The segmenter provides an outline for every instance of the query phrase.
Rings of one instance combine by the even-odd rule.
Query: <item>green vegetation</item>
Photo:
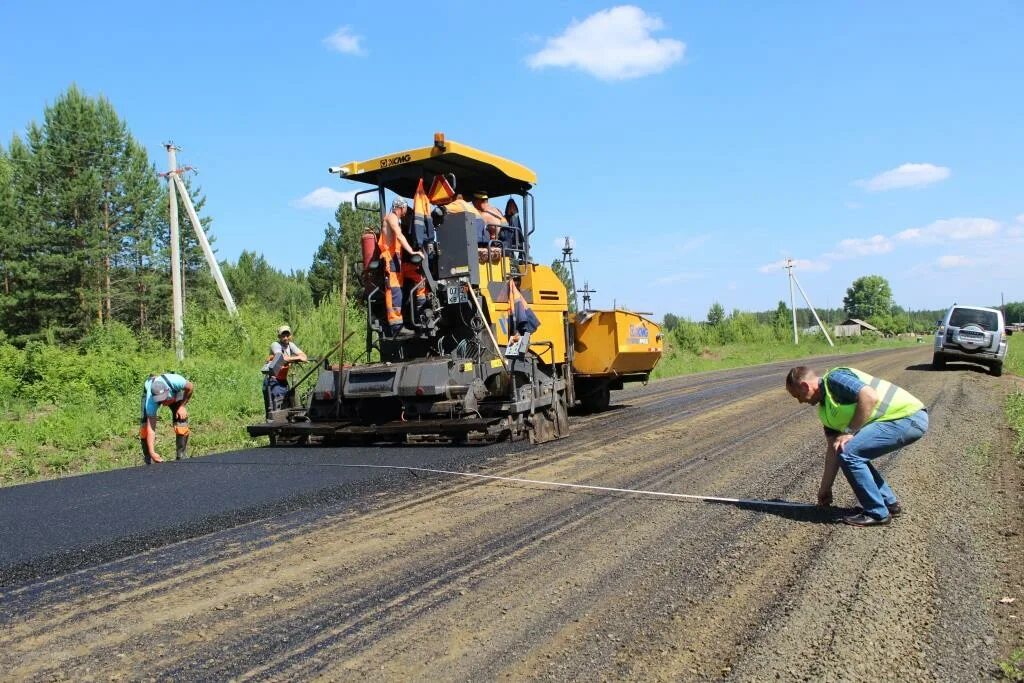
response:
[[[1004,680],[1019,682],[1024,682],[1024,648],[1014,650],[1005,660],[998,661],[999,670]]]
[[[179,211],[185,302],[186,359],[179,364],[168,347],[171,335],[168,191],[144,151],[106,98],[91,98],[73,85],[44,110],[41,123],[29,123],[23,137],[15,135],[6,149],[0,146],[0,304],[0,484],[111,468],[142,462],[137,439],[141,384],[150,373],[176,371],[194,381],[197,396],[188,408],[194,435],[190,445],[196,455],[249,444],[243,426],[263,417],[260,368],[279,324],[291,323],[297,342],[312,358],[329,350],[338,340],[341,254],[348,254],[350,295],[361,291],[355,274],[363,229],[377,221],[371,214],[340,205],[308,272],[283,273],[273,268],[260,253],[243,252],[236,263],[219,264],[240,311],[238,318],[228,318],[185,210]],[[346,317],[347,330],[356,331],[346,349],[347,360],[362,353],[365,323],[354,299]],[[204,214],[205,196],[186,178],[185,182],[205,232],[213,220]],[[166,457],[171,436],[167,416],[163,414],[157,445]]]
[[[6,484],[81,472],[97,471],[141,463],[137,434],[142,382],[151,373],[175,371],[194,381],[196,394],[189,407],[193,436],[189,447],[195,455],[253,445],[243,426],[262,419],[261,368],[281,317],[254,306],[244,306],[235,320],[215,308],[213,313],[191,309],[186,319],[187,335],[186,359],[180,364],[165,346],[138,339],[128,327],[116,322],[96,328],[72,348],[31,341],[22,348],[0,342],[0,483]],[[296,340],[312,358],[327,351],[337,342],[339,331],[339,305],[333,292],[304,318],[292,322]],[[365,321],[353,306],[346,320],[347,331],[356,331],[346,346],[346,360],[356,360],[363,351]],[[174,451],[168,411],[161,407],[157,448],[165,458]],[[305,367],[292,370],[299,378]]]
[[[1024,463],[1024,392],[1018,386],[1007,398],[1006,410],[1009,423],[1016,433],[1016,438],[1014,450],[1020,461]],[[1019,332],[1008,337],[1009,348],[1004,364],[1004,372],[1010,374],[1024,377],[1024,333]]]
[[[864,349],[917,344],[916,340],[886,338],[876,335],[868,335],[835,339],[836,346],[831,348],[821,335],[802,336],[798,345],[792,343],[791,331],[784,327],[757,323],[753,314],[735,312],[716,327],[682,320],[665,339],[665,354],[653,374],[654,380],[684,374],[746,366],[790,359],[798,359],[821,355],[851,353]]]

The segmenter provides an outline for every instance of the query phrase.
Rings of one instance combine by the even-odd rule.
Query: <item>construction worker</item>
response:
[[[432,238],[432,225],[429,213],[429,203],[422,178],[420,179],[414,197],[412,211],[407,210],[403,220],[403,228],[410,246],[422,256],[418,263],[411,258],[403,258],[401,269],[403,292],[403,301],[410,296],[412,300],[413,308],[411,317],[414,325],[418,326],[424,322],[427,312],[426,284],[422,269],[426,266],[425,247]]]
[[[489,196],[487,192],[483,191],[478,191],[473,194],[472,204],[483,220],[486,226],[504,227],[508,225],[505,215],[489,203]],[[492,240],[497,231],[491,230]]]
[[[847,524],[862,527],[888,524],[893,516],[902,513],[902,506],[892,489],[871,462],[882,455],[895,451],[920,439],[928,429],[928,413],[921,401],[905,390],[889,382],[852,368],[841,367],[833,368],[820,377],[805,365],[792,368],[786,378],[786,390],[800,402],[818,406],[818,417],[824,426],[827,447],[824,469],[817,497],[819,507],[829,507],[832,502],[832,488],[837,471],[841,469],[860,503],[861,511],[842,520]]]
[[[265,376],[263,388],[266,413],[269,420],[271,411],[281,409],[285,403],[289,390],[287,378],[291,363],[308,361],[307,356],[292,340],[292,332],[288,324],[278,327],[278,340],[270,344],[268,360],[262,370]]]
[[[486,263],[488,257],[492,263],[497,263],[501,257],[501,248],[494,246],[490,246],[490,242],[498,239],[501,228],[508,226],[505,216],[489,203],[488,193],[484,191],[478,191],[473,194],[472,205],[484,222],[484,232],[479,238],[478,244],[481,263]]]
[[[165,462],[155,451],[155,440],[158,406],[163,405],[168,406],[171,410],[176,442],[176,459],[180,460],[187,456],[187,446],[190,433],[186,405],[193,397],[193,384],[181,375],[170,373],[152,375],[145,381],[141,404],[140,427],[140,441],[145,465]]]
[[[414,335],[415,331],[404,326],[402,311],[403,296],[402,267],[403,253],[411,255],[418,253],[410,245],[402,230],[402,220],[409,210],[406,201],[400,197],[393,201],[391,210],[384,217],[378,243],[386,281],[384,289],[387,322],[392,338],[403,339]]]

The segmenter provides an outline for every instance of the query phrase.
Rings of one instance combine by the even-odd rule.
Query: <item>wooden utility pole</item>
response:
[[[167,142],[165,146],[167,150],[169,167],[167,176],[168,182],[170,229],[170,249],[172,292],[172,338],[176,356],[179,361],[184,359],[183,312],[179,227],[175,177],[177,179],[176,148],[172,142]]]

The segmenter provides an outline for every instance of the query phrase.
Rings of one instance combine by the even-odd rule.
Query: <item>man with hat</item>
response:
[[[473,194],[473,206],[482,218],[484,225],[484,233],[477,237],[481,261],[486,262],[488,256],[493,264],[501,258],[501,249],[497,247],[489,247],[490,242],[498,239],[500,229],[508,225],[504,215],[489,203],[489,197],[487,191],[478,191]]]
[[[168,406],[171,410],[176,440],[176,459],[180,460],[187,456],[187,446],[190,433],[186,406],[193,394],[193,384],[182,376],[174,373],[166,373],[159,375],[152,375],[146,380],[142,396],[139,437],[145,465],[163,462],[163,458],[155,452],[156,415],[160,405]]]
[[[264,387],[264,399],[268,420],[271,411],[280,409],[284,404],[289,390],[287,378],[291,363],[308,361],[307,356],[292,340],[292,331],[286,323],[278,328],[278,341],[272,342],[269,348],[269,359],[261,371],[265,374]]]
[[[506,218],[502,213],[489,203],[489,196],[487,192],[483,191],[478,191],[473,194],[473,205],[484,221],[485,225],[501,227],[508,225]],[[492,239],[496,239],[497,230],[491,230]]]

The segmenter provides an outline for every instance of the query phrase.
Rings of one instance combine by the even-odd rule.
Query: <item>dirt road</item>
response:
[[[39,680],[198,679],[346,680],[615,679],[666,680],[976,680],[989,677],[1008,648],[1021,643],[1023,627],[1024,488],[1011,457],[1001,402],[1013,378],[995,378],[962,368],[932,373],[925,350],[911,349],[859,358],[856,366],[907,387],[930,407],[929,435],[882,466],[907,510],[888,528],[858,529],[837,524],[835,513],[762,505],[715,504],[425,476],[342,509],[301,510],[225,530],[66,575],[6,590],[0,598],[0,678]],[[812,501],[820,478],[822,437],[812,410],[788,398],[781,386],[784,369],[774,366],[671,380],[621,395],[618,410],[573,420],[571,438],[522,453],[491,458],[472,471],[542,480],[766,500]],[[852,495],[841,474],[835,488],[837,505],[853,506]]]

